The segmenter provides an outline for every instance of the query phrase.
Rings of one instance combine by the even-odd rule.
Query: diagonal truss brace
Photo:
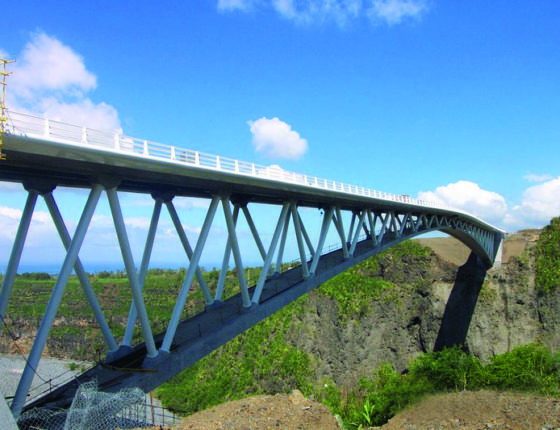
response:
[[[76,231],[72,239],[56,282],[53,288],[45,313],[41,322],[19,383],[11,406],[12,412],[15,418],[19,417],[24,404],[43,350],[46,343],[49,332],[59,307],[67,282],[77,258],[80,249],[100,196],[102,189],[101,185],[97,184],[93,186],[77,226]]]

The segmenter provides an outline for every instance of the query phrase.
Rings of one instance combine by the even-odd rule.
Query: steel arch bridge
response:
[[[147,392],[264,318],[353,265],[404,240],[436,230],[449,234],[467,245],[487,267],[492,267],[505,232],[472,215],[436,204],[347,184],[217,156],[9,111],[9,121],[4,146],[7,158],[0,162],[0,180],[23,183],[27,196],[0,292],[0,315],[3,321],[35,206],[39,197],[44,199],[58,233],[67,252],[11,405],[12,412],[17,418],[23,409],[38,405],[68,406],[79,381],[73,381],[32,402],[26,401],[33,378],[70,275],[75,271],[109,350],[105,361],[80,376],[79,382],[96,377],[102,390],[115,391],[125,387],[138,386]],[[79,257],[79,252],[97,205],[103,192],[107,196],[133,298],[124,337],[120,343],[114,338]],[[184,250],[188,267],[167,329],[154,337],[142,294],[162,207],[167,209]],[[137,271],[119,201],[118,190],[152,194],[154,207],[142,259]],[[215,291],[210,290],[202,276],[199,261],[220,206],[227,228],[221,274]],[[178,196],[206,197],[210,202],[199,236],[193,248],[185,233],[173,199]],[[87,188],[89,195],[72,238],[56,204],[54,192],[57,186]],[[246,278],[236,226],[241,213],[245,219],[263,261],[263,269],[256,283],[251,286]],[[250,212],[257,205],[275,206],[278,213],[272,238],[265,246]],[[195,277],[204,297],[207,310],[186,320],[179,320]],[[240,292],[224,301],[223,295],[226,272],[233,255]],[[281,273],[289,233],[294,236],[300,263]],[[306,228],[300,213],[301,208],[317,208],[321,226],[316,235]],[[133,331],[138,321],[144,343],[131,345]],[[325,244],[329,229],[336,231],[338,245],[328,248]],[[147,372],[122,372],[125,368],[139,367],[140,362]]]

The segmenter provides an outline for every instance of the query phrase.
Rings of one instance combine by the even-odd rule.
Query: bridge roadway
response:
[[[8,131],[4,146],[7,159],[0,162],[0,180],[22,182],[28,194],[0,293],[0,314],[3,319],[37,198],[43,196],[67,252],[11,406],[14,416],[19,416],[27,395],[69,276],[74,268],[106,342],[109,353],[105,361],[81,376],[80,380],[96,377],[103,390],[114,391],[124,387],[137,386],[148,391],[272,313],[344,270],[368,257],[408,238],[436,230],[452,235],[466,244],[487,267],[492,266],[505,232],[470,214],[432,203],[287,171],[274,166],[264,166],[128,137],[117,133],[103,132],[9,111]],[[124,338],[119,346],[113,336],[88,280],[78,254],[103,189],[107,195],[133,297]],[[142,293],[162,204],[167,208],[190,263],[166,332],[153,337]],[[136,270],[118,198],[118,191],[149,193],[154,197],[154,209],[140,268]],[[216,291],[209,291],[198,265],[215,213],[221,201],[228,232],[220,278]],[[189,243],[172,201],[175,196],[211,198],[207,214],[193,250]],[[69,235],[53,196],[53,190],[59,186],[90,188],[90,194],[73,237]],[[240,212],[244,215],[263,260],[263,270],[255,287],[247,285],[235,226]],[[253,204],[282,207],[268,250],[263,244],[249,211]],[[195,276],[206,300],[206,311],[186,321],[179,320]],[[280,274],[290,221],[296,238],[300,264],[289,271]],[[318,237],[310,238],[298,210],[302,207],[321,208],[321,228]],[[32,404],[68,406],[76,387],[71,382]],[[225,275],[232,253],[240,287],[239,295],[222,300]],[[325,239],[332,223],[340,239],[339,250],[324,252]],[[136,320],[140,326],[144,343],[133,347],[130,343]],[[344,225],[343,212],[352,218],[348,229]]]

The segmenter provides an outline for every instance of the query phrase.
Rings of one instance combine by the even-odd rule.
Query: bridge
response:
[[[433,231],[441,231],[460,240],[489,268],[494,263],[504,232],[471,214],[434,203],[298,173],[125,136],[119,133],[96,130],[10,111],[4,141],[5,160],[0,161],[0,180],[21,183],[28,194],[8,262],[0,294],[0,315],[3,321],[38,196],[44,199],[62,243],[67,251],[11,405],[12,414],[17,418],[22,411],[35,406],[69,407],[79,382],[97,378],[100,389],[110,392],[133,386],[149,391],[261,320],[350,267],[404,240]],[[109,351],[103,362],[42,398],[26,403],[31,383],[72,270],[77,275]],[[133,298],[123,339],[118,343],[113,335],[78,255],[102,193],[107,196]],[[142,291],[149,265],[162,207],[167,209],[185,253],[188,267],[169,322],[165,332],[153,335]],[[140,266],[134,261],[119,199],[119,191],[149,194],[153,197],[153,212]],[[215,291],[208,287],[201,272],[200,259],[220,205],[227,229],[220,277]],[[184,196],[209,199],[209,206],[196,243],[192,246],[185,233],[173,199]],[[88,189],[90,194],[71,238],[56,202],[54,190],[60,186]],[[246,280],[241,245],[235,228],[241,213],[246,221],[263,262],[261,275],[253,286]],[[276,210],[277,218],[269,222],[275,228],[269,244],[264,243],[253,219],[253,207],[265,206]],[[180,320],[195,277],[203,294],[206,306],[204,311],[190,318]],[[225,275],[232,258],[239,284],[238,294],[224,300]],[[282,271],[289,234],[294,235],[299,262]],[[305,208],[313,208],[319,227],[315,233],[305,226],[300,212]],[[138,321],[144,342],[132,346],[132,333]],[[335,246],[325,245],[330,229],[337,239]]]

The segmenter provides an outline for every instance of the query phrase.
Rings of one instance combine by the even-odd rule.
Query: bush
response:
[[[434,388],[439,391],[477,389],[484,387],[486,378],[484,368],[478,359],[474,356],[466,352],[458,346],[440,351],[429,353],[421,356],[414,361],[411,365],[411,376],[418,379],[424,379],[430,381]]]
[[[495,356],[486,368],[488,376],[489,383],[493,388],[511,390],[536,392],[541,394],[550,396],[559,394],[560,362],[560,357],[558,353],[555,355],[544,346],[535,344],[529,344],[529,345],[517,347],[510,352]]]
[[[48,273],[44,272],[25,272],[20,275],[19,276],[24,279],[33,280],[49,280],[52,278],[51,277]]]
[[[545,227],[541,233],[536,249],[536,285],[540,292],[545,293],[549,293],[560,287],[560,216],[552,219],[549,225]]]

